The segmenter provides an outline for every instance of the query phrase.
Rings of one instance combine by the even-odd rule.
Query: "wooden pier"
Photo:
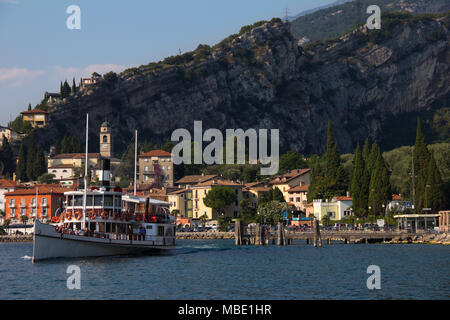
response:
[[[306,241],[306,244],[311,244],[315,247],[321,247],[325,241],[328,245],[334,243],[341,243],[345,244],[354,243],[379,243],[391,240],[398,237],[404,236],[405,232],[391,231],[359,231],[355,230],[337,231],[320,230],[318,220],[313,221],[313,230],[309,231],[287,232],[279,222],[274,232],[269,225],[257,224],[255,228],[244,227],[241,221],[236,221],[235,228],[235,245],[255,245],[259,246],[264,245],[275,244],[279,246],[291,245],[296,241]]]

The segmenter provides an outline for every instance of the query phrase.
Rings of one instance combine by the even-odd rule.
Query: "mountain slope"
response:
[[[450,1],[446,0],[361,0],[361,11],[359,20],[358,17],[355,1],[347,2],[342,4],[329,7],[298,18],[292,22],[292,31],[295,37],[300,39],[305,37],[311,41],[332,39],[351,29],[357,23],[365,23],[369,16],[365,10],[371,5],[378,5],[383,12],[402,11],[401,12],[418,14],[429,13],[441,13],[450,10]]]
[[[369,136],[374,140],[381,140],[384,124],[395,115],[429,109],[432,104],[448,104],[450,64],[449,35],[449,15],[419,17],[405,14],[385,14],[383,30],[356,29],[336,40],[300,47],[290,32],[290,26],[277,19],[242,28],[240,34],[231,36],[212,48],[201,46],[194,52],[168,58],[161,62],[127,70],[116,80],[106,80],[50,107],[50,125],[38,133],[39,142],[48,147],[67,132],[78,135],[82,142],[85,113],[90,112],[91,151],[98,150],[98,128],[105,117],[115,128],[115,149],[120,151],[131,141],[134,129],[138,129],[142,139],[164,142],[176,128],[186,128],[193,132],[193,120],[203,120],[203,130],[210,128],[226,129],[231,128],[280,128],[281,150],[294,150],[305,154],[324,152],[328,119],[332,121],[338,146],[341,152],[353,152],[354,145]]]

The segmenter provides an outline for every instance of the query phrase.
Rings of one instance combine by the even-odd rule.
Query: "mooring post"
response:
[[[277,244],[278,246],[282,245],[282,235],[281,224],[282,223],[278,222],[277,227]]]
[[[261,227],[260,223],[258,223],[256,224],[255,233],[255,245],[256,245],[260,246],[261,244]]]
[[[239,220],[238,219],[235,223],[235,245],[240,246],[238,245],[243,245],[241,227],[241,221]]]

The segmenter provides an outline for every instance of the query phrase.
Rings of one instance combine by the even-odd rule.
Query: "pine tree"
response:
[[[355,151],[353,172],[351,184],[351,189],[353,201],[353,210],[358,217],[362,217],[366,215],[368,207],[369,183],[369,176],[364,163],[363,155],[360,149],[359,143]]]
[[[27,162],[26,157],[25,146],[23,142],[22,142],[20,147],[18,159],[17,170],[16,175],[16,179],[22,181],[22,182],[27,181],[27,175],[26,170]]]

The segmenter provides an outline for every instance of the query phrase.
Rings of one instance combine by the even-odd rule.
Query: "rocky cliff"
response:
[[[214,47],[201,46],[194,52],[128,70],[115,79],[106,79],[59,103],[50,106],[50,126],[38,133],[38,138],[47,148],[68,131],[83,140],[85,115],[89,111],[92,148],[98,147],[98,128],[105,117],[114,126],[116,150],[122,149],[132,138],[134,129],[139,129],[141,138],[163,143],[176,128],[187,128],[192,132],[194,120],[203,120],[203,130],[210,128],[226,129],[231,128],[280,128],[281,150],[291,149],[303,153],[324,152],[327,124],[330,119],[333,124],[338,146],[341,152],[351,152],[356,144],[368,136],[376,140],[381,137],[384,122],[393,115],[430,108],[433,103],[448,103],[450,65],[449,34],[449,15],[431,16],[413,16],[405,14],[391,14],[383,16],[383,30],[356,29],[333,41],[314,43],[304,47],[298,45],[290,30],[290,25],[277,19],[243,28],[239,35],[233,35]]]

